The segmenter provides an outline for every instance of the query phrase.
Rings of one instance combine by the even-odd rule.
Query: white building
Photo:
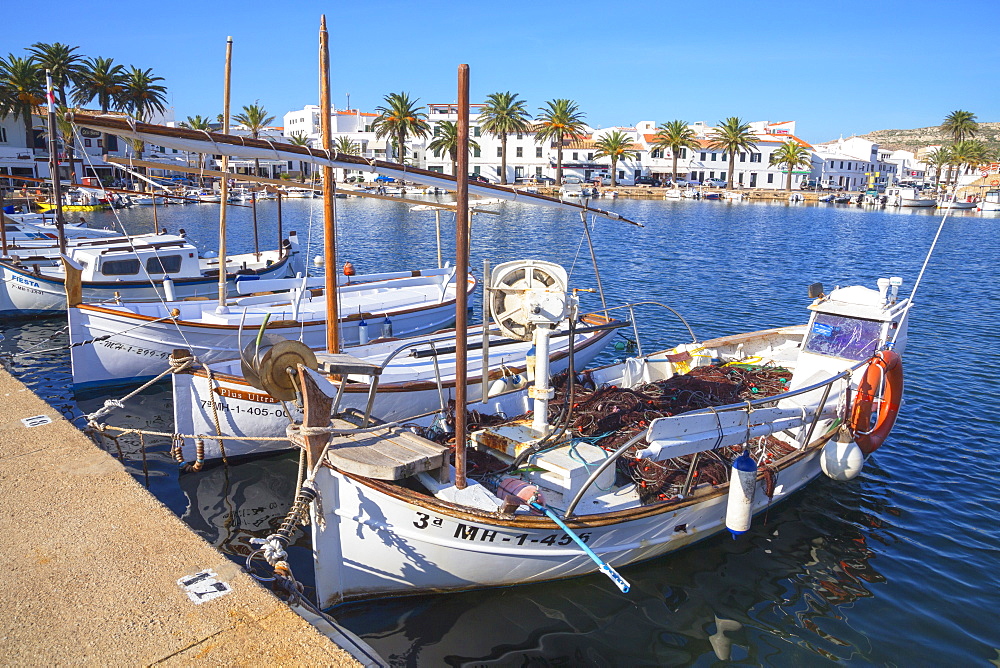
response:
[[[819,173],[814,175],[822,184],[841,187],[847,190],[864,190],[872,186],[880,190],[898,180],[899,164],[888,161],[891,154],[887,151],[880,152],[879,145],[859,137],[852,137],[816,146],[816,152],[823,162],[819,166]]]

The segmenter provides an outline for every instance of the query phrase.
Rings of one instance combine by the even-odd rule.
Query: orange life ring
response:
[[[879,448],[891,432],[900,407],[903,391],[903,373],[901,357],[890,349],[876,353],[866,370],[857,390],[848,425],[859,448],[866,457]],[[878,411],[872,427],[872,411],[877,401]]]

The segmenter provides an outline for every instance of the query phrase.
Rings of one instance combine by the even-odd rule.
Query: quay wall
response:
[[[0,366],[0,487],[0,524],[3,528],[0,557],[6,566],[4,605],[0,607],[0,652],[6,665],[138,665],[163,664],[355,666],[360,664],[196,534],[125,471],[122,465]],[[196,605],[177,581],[210,568],[231,592]],[[52,422],[27,427],[21,420],[46,415]]]

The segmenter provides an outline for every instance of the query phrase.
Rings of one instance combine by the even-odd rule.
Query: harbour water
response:
[[[1000,216],[959,213],[950,215],[913,307],[905,362],[906,402],[889,441],[870,459],[860,477],[845,484],[821,478],[785,503],[770,510],[740,540],[717,536],[673,556],[621,569],[634,588],[625,596],[601,576],[543,585],[344,605],[332,613],[394,665],[707,665],[726,657],[750,664],[795,665],[837,661],[859,665],[980,665],[1000,659],[1000,628],[993,619],[1000,606],[1000,531],[994,518],[1000,501],[996,462],[1000,407],[991,370],[996,361],[997,289],[993,281],[1000,252]],[[923,211],[866,210],[847,206],[603,199],[599,204],[645,224],[642,228],[598,218],[591,230],[608,304],[656,299],[682,312],[700,338],[805,322],[808,283],[871,285],[881,276],[901,276],[908,296],[938,226],[939,216]],[[130,438],[105,444],[163,503],[238,562],[248,553],[249,539],[276,529],[291,500],[297,467],[294,454],[180,475],[164,440]],[[503,204],[499,216],[475,215],[472,225],[472,265],[531,257],[559,262],[571,270],[571,287],[597,287],[579,216],[516,204]],[[361,274],[436,265],[434,216],[396,203],[350,199],[337,201],[340,261],[350,260]],[[53,319],[0,324],[0,348],[11,370],[63,413],[78,420],[112,395],[72,395],[64,323]],[[130,401],[107,421],[171,432],[170,388],[158,386]],[[182,227],[207,248],[214,247],[217,205],[185,205],[157,210],[157,223],[172,230]],[[644,346],[664,346],[687,340],[682,324],[664,311],[651,309],[637,314]],[[284,226],[321,247],[320,201],[293,200],[283,203]],[[232,252],[252,251],[248,209],[233,209],[229,214]],[[308,537],[301,535],[290,552],[296,575],[307,584],[312,580]],[[273,247],[277,237],[273,201],[259,203],[261,248]],[[117,213],[130,232],[151,230],[153,211],[147,206]],[[443,214],[444,256],[453,253],[453,216]],[[115,224],[115,213],[94,213],[91,224]],[[600,306],[596,294],[584,293],[584,308]]]

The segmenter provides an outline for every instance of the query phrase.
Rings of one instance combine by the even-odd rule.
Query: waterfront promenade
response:
[[[0,607],[0,652],[6,665],[48,665],[71,664],[132,665],[168,664],[353,666],[359,664],[201,538],[141,486],[113,459],[5,370],[0,367],[0,487],[0,524],[4,537],[0,551],[5,568],[4,605]],[[209,596],[227,588],[229,592],[196,605],[178,581],[210,568],[217,576],[212,580],[204,578],[188,587],[196,598]],[[46,415],[52,422],[29,427],[21,420]]]

